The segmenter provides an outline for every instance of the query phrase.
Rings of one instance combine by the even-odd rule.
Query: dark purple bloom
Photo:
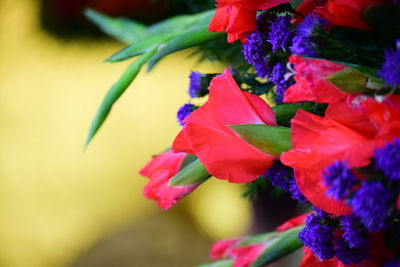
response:
[[[199,107],[195,105],[190,103],[186,103],[188,104],[184,104],[181,108],[180,107],[177,113],[177,119],[178,123],[182,126],[184,125],[184,119],[191,114],[194,110],[198,108]]]
[[[387,143],[385,147],[375,150],[375,164],[376,168],[381,170],[384,172],[385,176],[394,181],[396,180],[400,180],[400,139],[395,139],[394,143]]]
[[[254,66],[256,70],[259,77],[264,78],[269,74],[270,70],[267,62],[266,55],[266,48],[265,44],[266,42],[265,38],[266,38],[265,34],[259,31],[256,31],[249,34],[246,39],[246,43],[243,44],[243,52],[245,60],[250,64]]]
[[[360,219],[369,232],[378,232],[384,229],[387,225],[385,219],[387,215],[389,208],[391,196],[391,192],[386,188],[379,182],[368,183],[364,182],[361,187],[355,194],[351,201],[351,205],[353,209],[353,213]]]
[[[190,81],[189,86],[189,94],[191,98],[202,97],[208,94],[208,85],[204,84],[204,83],[202,80],[203,77],[206,77],[206,75],[199,72],[191,71],[191,73],[189,76]]]
[[[335,248],[336,256],[342,263],[347,265],[350,264],[357,264],[367,258],[368,254],[368,250],[363,248],[350,248],[345,240],[339,240],[335,242]]]
[[[347,243],[350,249],[351,248],[363,248],[367,249],[369,247],[368,238],[368,233],[357,217],[353,215],[348,215],[350,216],[344,216],[340,217],[340,223],[341,227],[344,231],[343,235],[342,235],[344,239]]]
[[[341,161],[336,161],[326,168],[323,173],[323,176],[325,183],[329,188],[327,191],[327,193],[337,199],[343,199],[348,197],[350,193],[352,187],[356,184],[357,180],[356,176],[352,172],[348,167],[346,163]]]
[[[314,50],[316,50],[316,46],[313,42],[311,38],[308,38],[299,36],[295,36],[292,43],[291,50],[292,54],[311,57],[318,57],[318,53]]]
[[[268,177],[272,185],[280,188],[285,191],[290,192],[292,198],[302,203],[308,202],[307,200],[303,195],[298,188],[296,181],[294,177],[293,169],[283,165],[280,161],[275,161],[274,163],[264,176]]]
[[[283,165],[280,161],[275,161],[273,165],[270,168],[265,175],[269,178],[271,184],[282,189],[286,191],[290,190],[291,181],[294,180],[294,176],[293,169]]]
[[[283,16],[280,16],[276,18],[276,20],[271,23],[268,37],[268,41],[271,43],[272,47],[272,51],[274,52],[281,48],[283,48],[284,49],[290,40],[292,34],[289,28],[290,24],[291,16],[287,15]]]
[[[314,57],[318,56],[316,41],[312,38],[318,37],[318,33],[325,30],[323,29],[327,23],[325,19],[317,17],[314,13],[306,16],[304,20],[299,25],[296,31],[296,35],[293,39],[291,50],[292,53],[298,55]]]
[[[282,103],[284,95],[285,90],[291,85],[291,82],[287,81],[285,78],[286,72],[287,74],[287,69],[285,64],[279,62],[279,63],[275,64],[270,76],[270,80],[277,86],[276,89],[276,101],[278,104]]]
[[[324,224],[324,219],[316,214],[311,214],[306,218],[305,227],[299,234],[299,238],[304,244],[306,246],[312,250],[315,256],[316,256],[322,260],[326,259],[330,259],[334,257],[335,253],[333,243],[333,227]]]
[[[289,191],[291,194],[292,199],[296,200],[301,203],[305,203],[308,202],[308,201],[301,192],[298,187],[297,183],[295,179],[294,179],[290,182],[290,186]]]
[[[396,49],[389,49],[385,50],[385,59],[382,67],[379,73],[379,74],[386,84],[396,87],[400,86],[400,38],[396,43]]]

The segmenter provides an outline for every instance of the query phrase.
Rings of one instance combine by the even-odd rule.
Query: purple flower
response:
[[[184,125],[184,119],[191,114],[194,110],[198,108],[199,107],[195,105],[190,103],[186,103],[188,104],[185,104],[181,107],[179,109],[177,113],[177,119],[178,123],[182,126]]]
[[[396,87],[396,86],[400,86],[400,38],[396,43],[397,49],[389,49],[385,50],[385,58],[384,63],[379,73],[379,74],[386,84]]]
[[[245,60],[250,64],[254,66],[256,70],[259,77],[264,78],[269,74],[270,70],[267,62],[266,55],[266,48],[265,42],[266,43],[265,37],[266,38],[265,34],[259,31],[256,31],[249,34],[246,39],[246,43],[243,44],[243,49],[242,51],[244,55]]]
[[[283,16],[280,16],[276,18],[276,20],[271,23],[268,37],[268,41],[271,43],[272,47],[272,51],[274,52],[281,48],[285,48],[291,38],[291,32],[289,28],[290,24],[291,16],[287,15]]]
[[[329,188],[327,191],[327,193],[337,199],[343,199],[348,197],[350,193],[352,187],[356,184],[357,180],[356,176],[352,172],[348,167],[346,163],[341,161],[336,161],[326,168],[323,173],[323,176],[325,183]]]
[[[285,78],[287,71],[285,64],[278,62],[280,63],[275,64],[270,76],[270,80],[276,85],[277,85],[276,90],[276,103],[280,104],[281,103],[283,102],[284,93],[287,88],[291,85],[291,82],[287,81]]]
[[[360,219],[369,232],[378,232],[384,229],[387,225],[385,219],[387,215],[389,208],[391,196],[391,192],[386,188],[379,182],[368,183],[364,182],[359,190],[355,194],[351,201],[351,205],[353,209],[353,213]]]
[[[375,164],[376,168],[382,170],[387,177],[393,181],[400,180],[400,139],[395,139],[393,143],[387,143],[383,148],[375,150]]]
[[[303,195],[298,188],[296,181],[294,177],[293,169],[283,165],[280,161],[275,161],[274,163],[264,176],[268,177],[272,185],[280,188],[285,191],[290,192],[292,198],[302,203],[308,202],[307,200]]]
[[[189,86],[189,94],[191,98],[202,97],[208,94],[208,83],[206,86],[202,80],[203,77],[206,77],[206,75],[199,72],[191,71],[191,73],[189,76],[190,81]]]
[[[263,11],[263,12],[258,15],[257,14],[256,23],[256,30],[260,32],[266,33],[269,32],[269,27],[272,19],[273,21],[276,17],[276,15],[272,13],[267,11]]]
[[[323,224],[323,218],[319,216],[314,214],[310,214],[306,219],[305,226],[303,230],[299,234],[299,238],[303,244],[312,250],[315,256],[316,256],[322,260],[326,259],[330,259],[334,257],[335,253],[333,243],[333,227]]]
[[[348,215],[350,216],[344,216],[340,217],[340,223],[341,227],[344,231],[343,236],[344,239],[347,243],[350,248],[363,248],[367,249],[369,247],[368,240],[368,233],[361,223],[357,217],[353,215]]]
[[[318,37],[318,33],[325,30],[323,29],[327,23],[325,19],[317,17],[314,13],[306,16],[304,20],[299,25],[296,31],[296,35],[293,39],[291,50],[292,54],[300,55],[305,56],[314,57],[318,56],[317,50],[317,46],[313,38],[314,37]]]
[[[368,254],[368,250],[363,248],[350,248],[345,240],[337,240],[335,243],[335,250],[336,256],[342,263],[347,265],[350,264],[357,264],[367,258]]]

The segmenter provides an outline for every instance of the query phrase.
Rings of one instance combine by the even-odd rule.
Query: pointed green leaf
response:
[[[135,42],[131,45],[117,52],[107,59],[106,61],[111,62],[117,62],[125,60],[144,53],[149,50],[159,46],[164,43],[179,35],[181,33],[161,33],[157,34],[151,35],[146,38],[139,40]]]
[[[148,69],[151,70],[156,64],[160,60],[167,55],[181,50],[201,44],[205,42],[216,38],[222,35],[222,33],[216,33],[208,31],[208,27],[204,27],[199,29],[194,30],[184,33],[173,39],[159,49],[157,53],[150,61],[148,65]]]
[[[278,156],[283,152],[285,152],[292,148],[290,129],[286,127],[274,126],[259,124],[244,124],[240,125],[230,125],[229,127],[235,132],[244,140],[255,147],[264,152],[271,155]]]
[[[113,105],[128,87],[132,82],[135,78],[144,64],[156,53],[156,49],[152,49],[144,54],[127,68],[120,78],[110,89],[107,93],[96,114],[92,122],[90,130],[85,145],[87,146],[90,142],[105,120],[110,112]]]
[[[368,77],[352,67],[348,67],[329,76],[326,79],[342,91],[348,93],[360,93],[367,92],[366,84],[368,80]]]
[[[105,33],[124,43],[130,44],[131,43],[145,35],[145,28],[146,28],[143,24],[130,20],[126,18],[113,18],[91,9],[85,9],[85,15],[91,22],[95,24]]]
[[[290,121],[295,115],[298,110],[301,109],[308,111],[312,109],[314,105],[310,102],[301,102],[303,103],[283,104],[277,105],[272,108],[275,114],[276,118],[277,121],[279,125],[290,125]]]
[[[305,227],[300,225],[299,227],[293,228],[284,232],[270,244],[266,248],[263,252],[258,258],[250,267],[261,267],[271,263],[280,259],[290,254],[304,246],[303,245],[302,242],[298,239],[298,235],[300,231]]]
[[[206,264],[202,264],[195,267],[232,267],[234,262],[232,261],[234,260],[227,259],[229,260],[224,260],[211,263]]]
[[[197,159],[198,160],[196,160],[189,164],[181,170],[169,181],[169,185],[171,186],[190,185],[199,183],[203,182],[208,179],[210,175],[207,171],[202,163]]]

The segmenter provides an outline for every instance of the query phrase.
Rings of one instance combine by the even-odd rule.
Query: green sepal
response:
[[[273,240],[271,242],[257,259],[250,267],[261,267],[276,261],[286,256],[303,247],[303,243],[298,239],[298,235],[300,231],[305,227],[301,226],[293,228],[281,233]]]
[[[203,182],[212,176],[207,172],[207,171],[202,163],[197,159],[192,162],[179,171],[176,175],[171,178],[169,182],[169,186],[184,186],[196,184]]]
[[[197,267],[232,267],[234,262],[233,260],[227,259],[229,260],[224,260],[211,263],[203,264],[195,266]]]
[[[113,105],[125,91],[129,86],[135,78],[141,69],[144,64],[157,52],[155,48],[144,54],[130,65],[125,71],[117,82],[110,88],[102,102],[92,122],[87,139],[85,145],[87,146],[102,125],[105,120],[110,112]]]
[[[325,78],[330,82],[336,87],[342,91],[348,93],[363,93],[368,91],[366,84],[368,80],[368,77],[359,71],[351,67],[348,67],[331,75]]]
[[[290,3],[291,7],[294,9],[295,9],[305,0],[291,0]]]
[[[240,125],[230,125],[229,127],[244,140],[248,143],[252,145],[262,151],[268,154],[275,156],[280,156],[281,153],[287,151],[292,148],[290,128],[277,126],[273,126],[261,124],[242,124]]]
[[[142,24],[123,17],[119,18],[115,18],[107,16],[101,13],[91,9],[86,9],[84,13],[87,19],[96,25],[106,34],[113,37],[118,40],[124,43],[129,44],[139,39],[145,35],[146,26]]]
[[[298,110],[301,109],[308,111],[312,110],[314,106],[314,104],[310,102],[302,102],[300,103],[282,104],[272,107],[273,110],[275,114],[277,122],[280,125],[290,125],[290,121],[295,115]]]

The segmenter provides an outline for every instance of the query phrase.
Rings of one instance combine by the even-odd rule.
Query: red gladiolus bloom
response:
[[[246,35],[256,29],[256,14],[257,10],[265,10],[284,3],[290,2],[290,0],[253,0],[249,1],[243,0],[217,0],[217,10],[209,25],[209,31],[214,32],[222,32],[226,31],[228,35],[228,42],[233,42],[239,39],[243,42],[245,42]]]
[[[372,28],[362,19],[362,12],[366,7],[377,4],[391,3],[391,0],[328,0],[324,2],[312,0],[307,0],[301,3],[297,9],[300,14],[305,15],[309,14],[312,12],[318,13],[327,19],[333,25],[346,27],[358,29],[363,30],[368,30]],[[300,21],[299,18],[296,22]]]
[[[280,156],[283,164],[294,168],[296,180],[300,190],[310,202],[322,210],[339,215],[347,215],[351,209],[342,201],[338,201],[326,195],[326,187],[322,180],[322,171],[336,160],[346,161],[351,168],[367,166],[373,156],[373,151],[400,136],[400,97],[393,95],[381,103],[372,98],[361,96],[351,96],[346,100],[329,104],[324,118],[304,111],[300,109],[292,120],[292,138],[293,148]]]
[[[326,4],[322,7],[317,8],[316,12],[317,12],[323,16],[334,25],[348,27],[363,30],[368,30],[372,28],[362,19],[362,10],[369,6],[378,4],[391,3],[391,0],[328,0]]]
[[[310,101],[322,103],[329,103],[338,101],[345,98],[348,94],[341,91],[326,79],[329,76],[346,68],[345,66],[331,62],[327,60],[313,59],[309,59],[298,56],[292,56],[288,59],[290,63],[295,65],[295,74],[294,78],[296,83],[285,90],[284,97],[284,102],[288,103],[306,101]]]
[[[230,258],[234,260],[234,262],[233,267],[250,267],[253,262],[255,262],[267,246],[267,244],[263,243],[259,244],[256,244],[242,247],[234,248],[229,251],[229,254]]]
[[[220,259],[228,256],[229,255],[229,251],[237,244],[242,240],[239,238],[237,239],[232,239],[219,241],[213,244],[211,250],[210,255],[212,259]]]
[[[176,174],[177,174],[186,155],[186,153],[173,153],[172,151],[168,151],[154,157],[140,172],[140,174],[151,179],[144,188],[143,193],[146,198],[157,201],[158,206],[163,209],[169,209],[181,199],[194,190],[199,184],[195,184],[186,186],[169,186],[168,183],[170,179]]]
[[[223,74],[216,77],[211,81],[209,98],[207,102],[188,116],[184,121],[185,125],[173,143],[173,150],[176,152],[184,152],[195,154],[204,165],[208,172],[217,178],[236,183],[250,182],[265,173],[272,164],[275,157],[264,153],[246,142],[228,127],[229,125],[246,124],[261,124],[276,125],[275,115],[267,103],[259,97],[249,93],[241,91],[228,70],[225,70]]]

